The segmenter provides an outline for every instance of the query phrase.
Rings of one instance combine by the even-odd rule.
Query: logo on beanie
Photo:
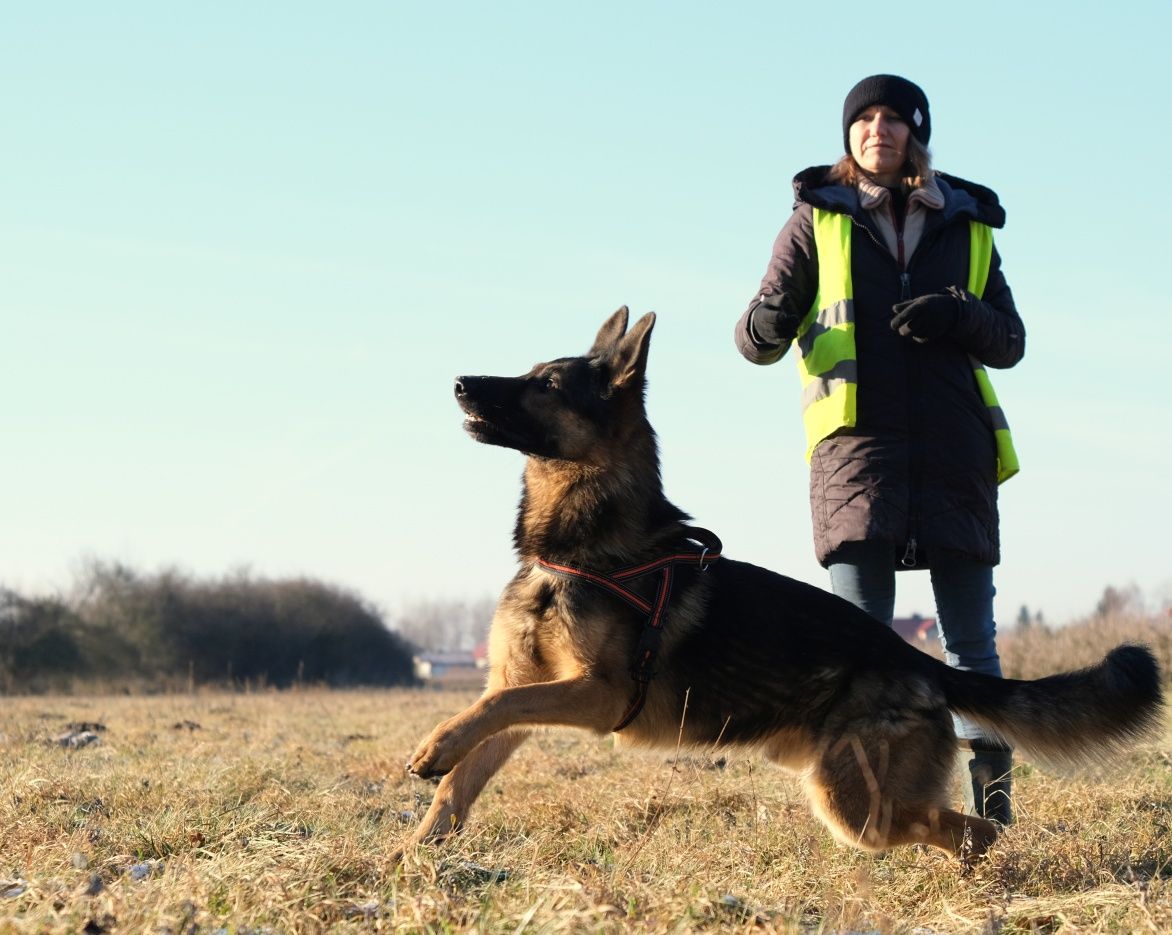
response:
[[[913,113],[913,121],[917,127],[921,126],[923,122],[923,116],[918,106]]]

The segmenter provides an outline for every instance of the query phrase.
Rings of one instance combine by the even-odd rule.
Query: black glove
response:
[[[935,341],[947,335],[956,325],[960,315],[960,297],[950,290],[940,293],[933,293],[897,303],[892,307],[894,313],[889,326],[903,337],[909,337],[919,343]]]
[[[764,345],[776,345],[787,344],[796,336],[798,328],[804,316],[794,305],[792,300],[787,294],[775,294],[762,297],[758,303],[752,308],[749,320],[749,329],[750,335],[756,343]]]

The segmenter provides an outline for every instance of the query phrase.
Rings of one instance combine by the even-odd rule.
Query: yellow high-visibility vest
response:
[[[806,458],[808,462],[818,444],[840,429],[857,425],[857,367],[851,251],[852,220],[846,214],[813,208],[813,228],[818,261],[818,289],[811,308],[799,328],[795,341],[799,352],[796,358],[802,385],[802,410],[807,443]],[[1007,422],[983,364],[970,356],[978,392],[989,413],[996,440],[998,484],[1005,481],[1021,469]],[[990,226],[970,220],[970,254],[968,290],[979,298],[983,295],[991,265],[993,238]]]

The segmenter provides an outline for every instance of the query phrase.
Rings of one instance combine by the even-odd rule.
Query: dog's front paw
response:
[[[422,778],[433,778],[445,775],[454,767],[461,757],[454,731],[447,729],[445,725],[440,725],[422,742],[406,765],[407,772]]]

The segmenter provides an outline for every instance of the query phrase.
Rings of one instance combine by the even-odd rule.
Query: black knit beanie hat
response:
[[[876,105],[885,105],[900,115],[908,125],[912,135],[917,141],[926,146],[930,138],[931,126],[928,101],[922,89],[907,79],[893,75],[881,74],[865,78],[857,83],[846,96],[843,112],[844,151],[850,153],[849,129],[858,116],[869,107]]]

